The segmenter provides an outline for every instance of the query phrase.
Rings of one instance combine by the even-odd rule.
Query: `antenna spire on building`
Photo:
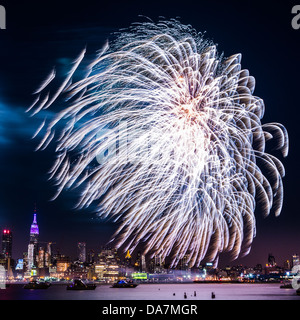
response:
[[[37,222],[37,213],[36,206],[35,204],[34,212],[33,223],[31,224],[30,233],[32,235],[39,235],[39,228]]]
[[[126,259],[131,259],[131,256],[129,250],[128,250],[126,255],[125,258]]]

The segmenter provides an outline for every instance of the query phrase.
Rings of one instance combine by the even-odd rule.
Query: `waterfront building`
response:
[[[64,273],[64,278],[69,279],[74,279],[78,278],[83,279],[87,279],[87,277],[88,267],[80,261],[76,261],[72,263],[70,263],[67,269]]]
[[[164,267],[164,261],[160,255],[156,255],[150,260],[149,265],[149,272],[152,273],[166,273],[166,271]]]
[[[116,249],[112,248],[103,248],[99,254],[97,263],[95,264],[94,271],[95,275],[99,280],[108,281],[116,281],[120,275],[120,268],[121,268],[118,262],[118,257]],[[131,255],[130,258],[131,260]]]
[[[7,259],[8,258],[12,258],[12,232],[8,229],[4,229],[2,235],[2,252],[3,256]]]
[[[59,255],[59,256],[56,261],[56,272],[58,273],[62,273],[66,272],[71,264],[70,258],[67,256],[63,255]]]
[[[56,278],[57,276],[57,270],[56,266],[53,265],[49,267],[49,273],[50,277]]]
[[[104,273],[106,269],[106,265],[105,261],[101,260],[99,261],[95,264],[95,273],[98,279],[104,279]]]
[[[134,265],[134,267],[135,271],[140,272],[146,272],[146,264],[145,255],[141,254],[140,250],[139,252],[138,250],[136,259]]]

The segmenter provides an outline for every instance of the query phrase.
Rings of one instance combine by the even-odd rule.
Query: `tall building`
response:
[[[177,268],[178,269],[186,271],[190,270],[189,269],[189,255],[187,254],[182,257],[184,258],[179,259],[178,263]]]
[[[37,222],[37,216],[36,209],[34,210],[34,214],[33,223],[31,224],[30,233],[30,242],[35,243],[39,242],[38,241],[39,232],[39,228]]]
[[[272,254],[271,252],[268,256],[268,265],[269,267],[273,267],[277,265],[276,264],[275,258]]]
[[[132,258],[130,254],[129,250],[128,250],[125,256],[125,258],[124,262],[126,267],[131,267],[132,265]]]
[[[145,272],[146,270],[146,264],[145,255],[144,255],[140,253],[142,252],[138,251],[135,263],[134,264],[134,269],[139,272]]]
[[[44,247],[39,247],[38,253],[37,264],[38,268],[44,268],[45,266],[45,251]]]
[[[5,258],[12,258],[12,233],[10,230],[6,229],[4,229],[2,235],[2,253]]]
[[[92,249],[90,249],[87,254],[87,263],[92,264],[95,262],[95,251]]]
[[[300,264],[299,255],[298,254],[294,254],[292,257],[293,261],[292,259],[293,263],[293,267]]]
[[[85,261],[86,263],[86,243],[84,242],[78,242],[77,248],[78,250],[78,257],[79,261],[84,263]]]
[[[164,270],[164,266],[165,262],[164,261],[160,255],[156,255],[150,260],[149,265],[149,272],[152,273],[162,273]]]
[[[120,268],[118,263],[118,259],[117,250],[114,248],[103,248],[99,254],[97,263],[95,265],[95,273],[98,278],[99,279],[116,281],[120,273]]]
[[[34,209],[34,213],[33,222],[31,225],[30,232],[30,239],[28,247],[28,263],[27,268],[29,272],[33,267],[37,267],[38,250],[38,246],[39,228],[37,222],[37,216],[36,209]]]
[[[284,270],[291,270],[291,265],[290,260],[285,260],[283,266]]]
[[[56,262],[56,268],[58,273],[63,273],[67,271],[71,263],[70,258],[68,256],[62,255],[60,254],[57,259]]]
[[[48,242],[47,244],[47,248],[45,254],[45,267],[49,267],[52,266],[52,242]]]

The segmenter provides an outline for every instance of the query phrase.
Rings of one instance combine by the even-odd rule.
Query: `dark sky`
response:
[[[300,30],[294,30],[291,25],[292,15],[291,10],[297,1],[215,1],[211,0],[159,1],[133,1],[129,0],[104,2],[100,1],[10,1],[0,1],[5,6],[7,14],[7,30],[0,30],[0,177],[1,181],[0,204],[0,228],[10,228],[14,235],[13,256],[18,259],[27,248],[34,204],[37,203],[41,241],[53,241],[64,254],[76,255],[76,241],[86,241],[88,247],[97,250],[107,241],[115,228],[113,224],[96,221],[90,212],[73,210],[77,193],[64,192],[55,202],[49,201],[55,190],[51,182],[47,180],[47,172],[54,158],[51,148],[43,152],[33,152],[38,142],[30,139],[41,121],[38,117],[30,118],[24,112],[33,100],[32,93],[55,65],[61,74],[86,45],[89,55],[101,48],[106,39],[111,39],[110,34],[137,21],[144,21],[139,15],[147,16],[154,20],[161,16],[168,18],[180,17],[180,21],[185,24],[190,24],[198,31],[206,31],[206,37],[218,44],[218,50],[228,56],[237,53],[242,53],[242,67],[248,69],[256,79],[255,95],[265,99],[266,111],[263,122],[280,122],[288,129],[290,141],[290,155],[282,161],[286,169],[286,176],[284,180],[285,198],[282,213],[277,219],[272,214],[265,219],[256,211],[257,233],[250,254],[230,264],[240,263],[248,265],[266,264],[268,252],[273,254],[280,265],[294,253],[300,253],[299,176],[298,164],[299,160],[299,122]],[[220,265],[228,263],[228,257],[225,253],[220,259]]]

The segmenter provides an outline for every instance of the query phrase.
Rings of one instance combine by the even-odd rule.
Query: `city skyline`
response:
[[[23,257],[14,261],[11,254],[13,238],[10,230],[4,229],[2,233],[2,252],[0,256],[0,266],[5,268],[7,280],[13,283],[27,281],[34,278],[47,283],[67,282],[76,279],[96,282],[100,284],[109,283],[124,279],[140,283],[222,283],[284,283],[292,279],[294,270],[299,267],[299,254],[294,254],[290,260],[286,260],[280,265],[273,254],[269,253],[266,265],[258,263],[254,266],[230,265],[223,267],[217,267],[208,262],[196,267],[189,264],[188,255],[179,260],[177,266],[173,267],[160,256],[155,256],[149,260],[139,251],[133,257],[128,250],[126,254],[121,254],[116,248],[102,247],[100,251],[86,250],[86,242],[77,242],[77,258],[73,259],[64,253],[53,250],[51,242],[39,242],[39,227],[37,221],[37,211],[35,207],[29,234],[28,252],[23,252]]]
[[[46,247],[54,254],[61,254],[67,257],[73,261],[77,260],[84,263],[87,259],[88,253],[93,252],[97,255],[106,248],[114,248],[108,244],[99,244],[97,248],[90,246],[87,242],[78,240],[74,243],[73,250],[63,251],[51,239],[40,243],[39,238],[40,235],[39,230],[39,226],[37,221],[38,217],[38,211],[35,204],[32,215],[33,215],[33,220],[31,225],[27,227],[28,231],[28,247],[26,244],[26,239],[23,240],[24,248],[22,255],[17,256],[13,254],[13,233],[12,229],[6,228],[2,229],[0,225],[0,231],[2,235],[1,244],[1,251],[4,256],[11,258],[16,262],[20,259],[23,259],[24,253],[28,253],[29,265],[34,264],[33,255],[38,256],[39,247]],[[274,265],[283,266],[288,260],[293,265],[292,261],[297,255],[299,263],[299,251],[295,252],[291,255],[287,255],[281,262],[277,257],[275,260],[276,253],[266,250],[267,253],[265,257],[265,261],[257,261],[254,265],[249,265],[241,263],[238,263],[234,260],[225,264],[216,266],[216,268],[224,268],[227,266],[236,266],[238,265],[246,267],[253,267],[257,265]],[[125,252],[118,252],[124,259],[133,257],[135,260],[141,253],[140,249],[130,253],[129,251]],[[201,263],[201,265],[205,265],[208,261]]]
[[[97,219],[91,210],[74,211],[77,194],[65,191],[56,201],[49,201],[55,193],[55,187],[49,182],[47,173],[54,159],[52,152],[35,152],[36,144],[31,138],[35,131],[37,123],[34,118],[29,118],[24,112],[32,103],[32,94],[49,73],[55,64],[58,75],[62,79],[67,67],[85,46],[91,55],[103,45],[107,39],[111,39],[110,33],[129,26],[133,21],[140,21],[138,15],[142,14],[154,19],[161,15],[172,17],[180,16],[183,22],[190,23],[198,30],[207,32],[208,37],[219,43],[218,47],[226,56],[241,51],[246,66],[256,78],[256,94],[265,99],[266,109],[264,123],[277,120],[286,126],[290,136],[290,154],[283,162],[286,169],[286,176],[283,181],[284,187],[284,205],[281,215],[275,218],[273,214],[266,218],[262,217],[259,207],[255,212],[257,235],[254,239],[249,255],[231,262],[227,253],[220,255],[220,263],[225,265],[239,263],[246,265],[254,265],[264,260],[270,252],[281,262],[295,253],[299,253],[300,244],[299,229],[300,221],[298,196],[299,192],[299,178],[298,162],[300,149],[298,127],[299,111],[298,104],[298,77],[300,66],[298,58],[299,46],[299,33],[291,27],[291,4],[287,3],[274,6],[255,4],[243,7],[230,1],[216,5],[203,2],[193,11],[187,6],[179,7],[167,5],[143,4],[119,4],[115,9],[113,3],[85,8],[71,7],[62,3],[60,10],[56,10],[54,4],[46,13],[38,2],[30,1],[19,5],[18,11],[12,2],[5,4],[8,17],[7,30],[0,34],[0,41],[3,47],[0,53],[1,74],[0,105],[1,116],[0,123],[0,171],[2,191],[0,195],[0,230],[11,230],[14,238],[13,255],[17,259],[25,250],[23,240],[28,238],[28,233],[32,220],[32,214],[35,201],[39,210],[39,224],[42,241],[55,241],[62,251],[75,255],[77,250],[77,242],[86,242],[87,247],[96,247],[109,242],[111,236],[117,228],[113,223]],[[251,17],[255,15],[257,20],[254,26]],[[41,16],[35,12],[44,12]]]

